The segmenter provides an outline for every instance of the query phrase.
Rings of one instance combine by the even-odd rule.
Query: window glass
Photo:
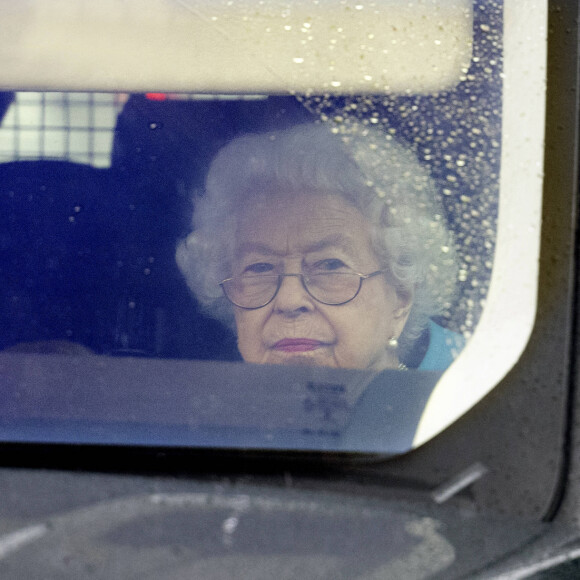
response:
[[[519,141],[506,142],[506,100],[515,87],[506,80],[508,26],[518,9],[499,1],[420,4],[402,2],[343,5],[329,21],[329,4],[255,7],[251,3],[200,11],[222,35],[242,38],[240,51],[264,54],[253,63],[268,76],[274,61],[291,68],[284,91],[279,70],[270,80],[231,81],[227,91],[217,81],[206,91],[203,76],[191,79],[188,92],[163,79],[147,92],[119,82],[116,92],[3,92],[0,150],[2,321],[0,368],[7,386],[0,404],[0,438],[5,440],[82,442],[334,450],[386,453],[405,452],[447,425],[496,384],[489,380],[441,417],[441,402],[456,395],[466,373],[463,361],[485,320],[493,285],[514,263],[506,260],[498,271],[502,222],[497,222],[507,180],[522,167],[514,156],[506,170],[506,151],[525,150]],[[260,27],[267,21],[265,41],[249,48],[242,29],[254,9]],[[505,373],[522,347],[530,324],[528,312],[522,318],[522,336],[496,374]],[[294,39],[272,56],[268,37]],[[534,135],[530,158],[541,159],[541,136]],[[343,50],[354,45],[358,58],[342,65]],[[528,72],[534,81],[542,76],[537,63]],[[530,196],[538,195],[539,181],[532,183]]]

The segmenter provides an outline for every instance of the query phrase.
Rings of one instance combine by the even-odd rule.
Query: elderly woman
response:
[[[431,177],[414,156],[390,135],[359,125],[332,130],[321,124],[307,124],[276,132],[244,136],[229,143],[215,157],[208,172],[205,194],[196,201],[192,232],[177,248],[177,262],[197,300],[215,317],[232,326],[237,333],[239,350],[244,360],[253,363],[322,365],[334,367],[380,370],[407,367],[402,362],[428,327],[431,334],[429,349],[420,368],[444,367],[452,360],[448,342],[457,343],[450,332],[434,325],[429,319],[447,307],[454,288],[456,268],[452,243]]]

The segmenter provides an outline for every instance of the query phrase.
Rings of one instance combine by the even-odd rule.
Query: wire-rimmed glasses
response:
[[[333,271],[308,274],[303,273],[273,274],[244,274],[225,279],[220,284],[227,299],[236,306],[249,310],[259,309],[268,305],[276,296],[285,277],[299,277],[306,292],[315,300],[326,305],[340,306],[354,300],[360,291],[364,280],[383,274],[386,270],[378,270],[369,274],[362,274],[354,272],[337,272]]]

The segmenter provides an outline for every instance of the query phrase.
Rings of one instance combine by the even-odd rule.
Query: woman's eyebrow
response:
[[[331,248],[336,248],[345,252],[349,255],[355,255],[355,249],[351,238],[341,233],[336,233],[316,241],[305,246],[302,250],[303,253],[312,253],[322,251]],[[249,254],[257,254],[265,256],[271,256],[280,257],[285,254],[276,251],[266,244],[254,242],[245,242],[236,248],[235,257],[239,259]]]
[[[338,233],[326,237],[308,246],[305,250],[306,253],[311,253],[321,251],[330,248],[338,248],[350,255],[355,255],[354,246],[351,237]]]
[[[243,243],[239,246],[236,249],[235,255],[238,259],[244,256],[253,253],[268,256],[275,256],[280,255],[270,247],[264,244],[252,242],[246,242],[248,243]]]

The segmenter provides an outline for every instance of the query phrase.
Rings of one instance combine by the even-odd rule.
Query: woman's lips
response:
[[[295,352],[305,352],[314,350],[324,346],[326,343],[316,340],[304,338],[295,338],[291,339],[283,339],[275,343],[272,348],[279,351],[294,353]]]

